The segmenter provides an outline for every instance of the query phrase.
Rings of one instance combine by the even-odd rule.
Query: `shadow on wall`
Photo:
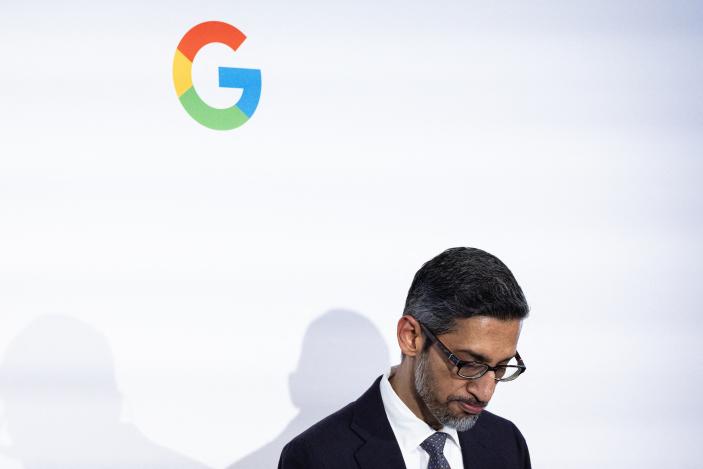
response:
[[[267,469],[277,467],[281,450],[286,443],[313,424],[357,398],[371,385],[374,379],[390,368],[388,349],[383,337],[369,320],[357,313],[343,310],[333,310],[324,314],[311,323],[305,334],[297,369],[289,377],[290,397],[294,406],[298,409],[298,414],[270,443],[231,465],[228,469]]]
[[[133,426],[120,421],[122,401],[115,379],[112,353],[105,336],[83,322],[65,316],[44,316],[33,321],[10,345],[0,366],[0,398],[3,402],[4,414],[0,420],[11,443],[0,447],[0,452],[21,462],[25,469],[149,468],[190,469],[206,469],[205,466],[150,441]]]

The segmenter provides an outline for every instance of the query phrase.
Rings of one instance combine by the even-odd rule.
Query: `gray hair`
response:
[[[410,315],[424,324],[437,335],[449,332],[454,328],[456,319],[485,316],[501,319],[522,319],[528,316],[529,307],[522,291],[513,275],[506,265],[496,257],[478,248],[458,247],[448,249],[424,264],[415,275],[406,300],[404,315]]]

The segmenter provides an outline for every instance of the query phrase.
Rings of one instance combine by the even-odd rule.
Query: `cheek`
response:
[[[467,380],[459,379],[453,367],[448,366],[448,362],[442,357],[434,356],[429,365],[429,373],[433,384],[433,388],[436,399],[440,402],[446,403],[450,397],[463,396],[467,396]]]
[[[443,370],[435,379],[435,393],[438,400],[444,403],[448,402],[451,398],[462,397],[466,397],[468,393],[467,390],[467,380],[458,379],[455,374],[445,372],[447,371]]]

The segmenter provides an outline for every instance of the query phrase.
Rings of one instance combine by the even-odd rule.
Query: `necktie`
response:
[[[430,456],[428,467],[428,469],[451,469],[449,464],[443,453],[443,450],[448,434],[440,432],[435,432],[421,443],[420,445]]]

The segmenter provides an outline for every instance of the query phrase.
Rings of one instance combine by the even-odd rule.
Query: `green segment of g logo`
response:
[[[243,90],[241,98],[234,106],[224,109],[213,108],[205,103],[198,95],[193,86],[192,79],[192,64],[195,56],[202,47],[213,42],[222,43],[236,51],[247,37],[235,27],[223,22],[211,21],[196,25],[185,34],[178,45],[173,62],[173,80],[180,101],[189,115],[202,125],[215,130],[229,130],[239,127],[249,120],[257,108],[261,92],[261,72],[257,69],[248,69],[219,67],[219,86],[227,88],[239,88]]]

